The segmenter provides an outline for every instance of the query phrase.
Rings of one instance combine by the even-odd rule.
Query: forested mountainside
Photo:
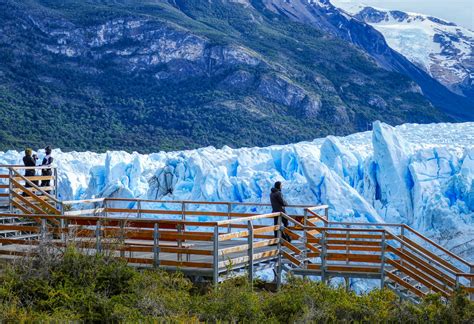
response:
[[[393,124],[408,122],[428,122],[452,120],[450,110],[429,96],[424,85],[406,73],[398,71],[399,59],[384,60],[383,53],[370,52],[359,40],[368,32],[383,36],[370,27],[352,30],[351,39],[345,39],[334,27],[336,23],[325,1],[317,2],[295,1],[294,12],[282,1],[173,0],[168,1],[94,0],[31,0],[20,1],[0,0],[0,149],[35,147],[51,144],[66,150],[92,150],[121,149],[145,152],[175,149],[187,149],[210,145],[248,146],[291,143],[331,134],[342,135],[366,129],[367,123],[377,119]],[[314,15],[320,17],[321,24],[314,23]]]

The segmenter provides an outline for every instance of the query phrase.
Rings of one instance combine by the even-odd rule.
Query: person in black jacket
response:
[[[32,149],[28,148],[26,149],[25,150],[25,155],[23,159],[24,166],[31,167],[35,167],[36,165],[37,158],[36,154],[32,154]],[[32,177],[36,175],[36,172],[34,168],[30,169],[25,169],[25,177]],[[25,183],[25,187],[31,187],[30,183]],[[38,181],[31,181],[36,185],[38,185]]]
[[[41,165],[50,167],[52,164],[54,159],[51,155],[52,151],[51,146],[48,145],[45,149],[46,156],[44,157]],[[52,174],[52,169],[50,168],[44,168],[46,169],[42,169],[42,176],[51,176]],[[42,180],[41,185],[43,187],[49,187],[50,185],[50,179],[46,180]],[[47,193],[51,193],[48,189]]]
[[[282,185],[280,181],[276,181],[278,182],[275,182],[274,186],[271,190],[270,199],[272,207],[272,213],[281,212],[286,213],[285,207],[289,205],[288,204],[285,200],[282,193],[281,188],[282,190]],[[288,225],[288,221],[286,218],[282,218],[282,222],[285,227],[289,226]],[[282,237],[287,240],[291,242],[291,238],[287,235],[283,233]],[[274,219],[274,224],[277,225],[278,223],[278,219],[276,216]],[[277,231],[275,231],[275,237],[277,237]]]

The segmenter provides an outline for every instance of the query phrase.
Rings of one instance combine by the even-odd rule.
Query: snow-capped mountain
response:
[[[291,145],[234,149],[227,147],[220,149],[209,147],[191,151],[163,152],[146,155],[114,151],[102,154],[87,152],[62,153],[56,149],[54,156],[60,172],[60,197],[67,200],[95,197],[138,197],[152,199],[257,202],[268,202],[270,189],[275,181],[284,181],[284,192],[288,201],[294,204],[328,204],[330,208],[330,218],[334,220],[406,223],[468,259],[474,260],[474,123],[455,124],[403,125],[395,128],[376,122],[372,132],[357,133],[346,137],[328,137]],[[14,151],[0,153],[0,164],[15,164],[21,161],[22,153]]]
[[[351,2],[334,0],[335,4],[351,14],[356,18],[371,25],[383,34],[389,46],[399,52],[447,87],[453,92],[467,96],[474,97],[474,32],[468,29],[435,17],[421,14],[394,10],[385,10]]]

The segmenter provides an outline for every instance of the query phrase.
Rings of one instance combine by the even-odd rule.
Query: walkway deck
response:
[[[324,282],[336,277],[378,279],[382,287],[388,287],[402,296],[415,301],[429,293],[436,292],[448,298],[456,288],[464,289],[474,296],[474,265],[445,249],[404,224],[375,224],[330,222],[328,216],[328,206],[289,206],[290,214],[260,212],[269,206],[262,204],[223,202],[167,201],[132,199],[95,199],[79,201],[59,201],[55,195],[55,186],[49,194],[26,178],[14,167],[9,167],[8,176],[2,176],[9,183],[2,186],[5,190],[8,186],[9,212],[1,214],[0,232],[17,233],[17,235],[0,237],[0,258],[20,257],[37,251],[36,246],[53,246],[60,250],[72,244],[82,249],[84,253],[105,253],[111,256],[125,259],[129,264],[142,267],[157,267],[172,271],[181,271],[198,280],[212,280],[215,284],[232,276],[247,275],[251,281],[259,269],[269,268],[274,270],[278,287],[284,272],[300,275],[319,276]],[[288,220],[289,226],[283,227],[283,219]],[[244,210],[256,210],[250,214]]]

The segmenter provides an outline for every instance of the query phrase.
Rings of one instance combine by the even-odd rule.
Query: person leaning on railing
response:
[[[42,169],[42,176],[52,176],[52,171],[51,166],[54,160],[52,156],[51,157],[52,150],[51,146],[48,145],[45,149],[46,156],[44,157],[41,165],[44,166],[48,166],[49,168]],[[49,187],[51,179],[46,179],[48,180],[42,180],[41,185],[43,187]],[[50,190],[45,191],[49,194]]]
[[[32,153],[32,149],[28,148],[26,149],[25,150],[25,155],[23,159],[24,166],[29,167],[34,167],[36,166],[36,162],[38,159],[37,155]],[[37,174],[34,168],[30,169],[25,169],[25,177],[33,177]],[[25,183],[25,187],[31,187],[30,183]],[[31,181],[36,185],[38,185],[38,181]]]

